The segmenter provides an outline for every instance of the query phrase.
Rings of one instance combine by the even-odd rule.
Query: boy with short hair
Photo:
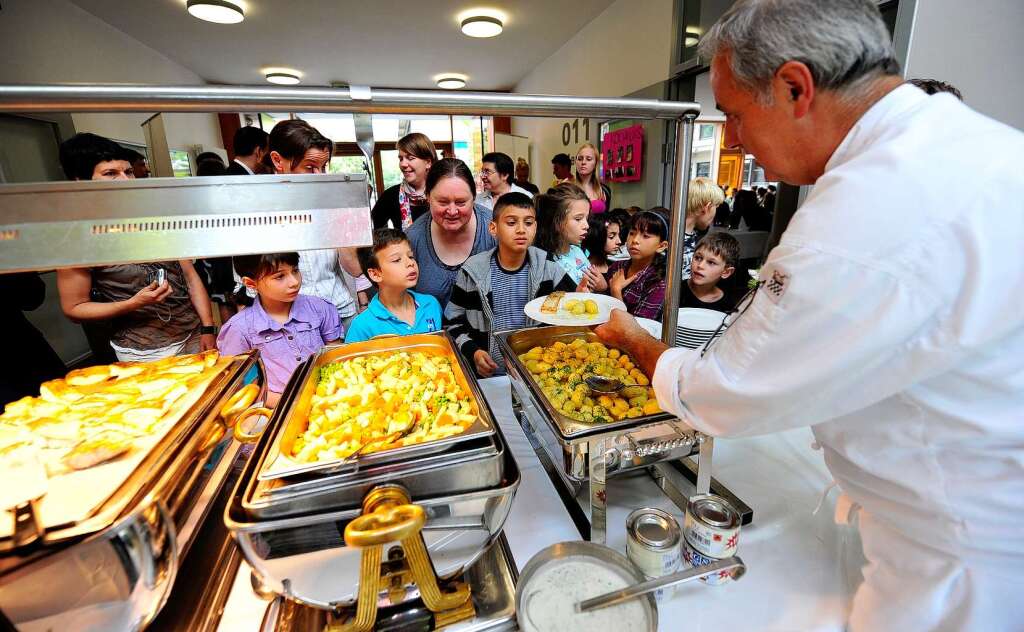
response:
[[[441,308],[437,299],[431,295],[413,292],[420,275],[410,242],[402,230],[383,228],[374,232],[373,246],[358,249],[359,260],[366,278],[378,289],[377,293],[370,301],[366,309],[355,317],[346,336],[346,342],[356,342],[387,334],[404,335],[440,331],[442,324]]]
[[[691,260],[696,250],[696,246],[701,235],[707,231],[714,221],[718,207],[724,200],[724,194],[719,186],[710,179],[705,177],[699,177],[690,181],[684,223],[683,250],[683,279],[689,278],[691,270]]]
[[[531,199],[522,193],[512,192],[499,197],[488,229],[497,242],[497,247],[474,255],[464,263],[457,276],[445,314],[448,330],[462,354],[471,361],[482,378],[505,373],[500,352],[492,332],[498,330],[516,329],[536,324],[524,314],[524,307],[530,300],[558,291],[572,292],[578,288],[558,263],[548,260],[547,252],[532,246],[537,231],[536,212]]]
[[[300,254],[293,252],[239,256],[233,257],[233,265],[247,288],[255,290],[257,297],[252,306],[236,314],[223,326],[217,339],[217,347],[222,354],[233,355],[257,348],[267,372],[266,377],[269,391],[266,404],[271,408],[276,405],[291,375],[300,363],[327,344],[338,341],[343,333],[336,307],[324,299],[299,293],[302,283],[302,275],[298,268]]]
[[[680,307],[702,308],[725,312],[731,312],[735,306],[736,296],[720,287],[721,281],[730,277],[734,272],[739,262],[740,252],[739,242],[732,236],[724,232],[715,232],[708,235],[698,242],[691,263],[691,276],[681,288],[680,299]]]

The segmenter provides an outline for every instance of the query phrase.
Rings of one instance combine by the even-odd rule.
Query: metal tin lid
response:
[[[729,503],[720,497],[708,494],[708,495],[695,496],[690,499],[689,510],[695,518],[710,526],[725,529],[730,529],[739,526],[740,519],[739,515]]]
[[[681,531],[678,522],[669,514],[657,508],[642,508],[634,511],[627,518],[627,533],[643,546],[653,549],[667,549],[679,544]]]

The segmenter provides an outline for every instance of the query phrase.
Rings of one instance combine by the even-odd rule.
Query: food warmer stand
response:
[[[366,245],[370,239],[365,182],[360,175],[326,176],[285,175],[121,182],[70,182],[0,186],[0,273],[166,259],[228,256],[246,253]],[[268,111],[423,114],[658,119],[675,121],[671,244],[665,305],[678,305],[683,225],[694,121],[699,112],[698,104],[655,100],[485,93],[371,89],[367,87],[309,88],[202,86],[72,85],[1,85],[0,112],[259,112]],[[700,455],[695,479],[697,491],[705,492],[710,484],[711,441],[673,426],[674,440],[633,444],[632,454],[610,453],[621,433],[597,432],[574,444],[570,452],[587,458],[562,472],[586,472],[592,482],[591,501],[597,498],[591,539],[603,539],[603,482],[609,471],[608,459],[650,465],[649,455],[674,458],[693,453]],[[203,574],[207,581],[173,592],[170,599],[180,611],[191,607],[190,630],[215,626],[214,612],[226,593],[223,569]],[[237,551],[220,543],[210,558],[237,564]],[[676,327],[676,309],[666,309],[663,331],[667,343]],[[135,626],[144,628],[167,599],[154,600]],[[183,592],[198,595],[196,603],[174,603]],[[531,433],[536,425],[520,414],[524,430]],[[567,477],[560,474],[551,479],[563,487]],[[539,442],[534,446],[543,462],[546,453]],[[151,627],[172,629],[158,619]],[[210,526],[208,520],[191,528]],[[490,563],[486,554],[479,564]],[[229,502],[223,493],[218,502]]]

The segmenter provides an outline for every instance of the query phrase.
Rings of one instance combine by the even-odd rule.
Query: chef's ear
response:
[[[813,77],[809,68],[803,62],[795,61],[788,61],[778,68],[775,74],[775,97],[784,99],[791,109],[795,118],[801,118],[806,115],[815,96],[815,87]]]
[[[723,270],[722,275],[721,273],[721,278],[725,279],[730,277],[735,271],[735,267],[730,266],[726,266]]]

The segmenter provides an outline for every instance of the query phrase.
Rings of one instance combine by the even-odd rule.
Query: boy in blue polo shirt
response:
[[[359,249],[358,255],[366,276],[379,290],[369,303],[366,310],[356,316],[348,330],[345,339],[346,343],[366,340],[382,334],[404,335],[440,331],[442,322],[441,309],[437,299],[430,295],[417,293],[410,290],[417,285],[419,270],[410,244],[404,233],[399,230],[386,228],[375,231],[373,247]]]

